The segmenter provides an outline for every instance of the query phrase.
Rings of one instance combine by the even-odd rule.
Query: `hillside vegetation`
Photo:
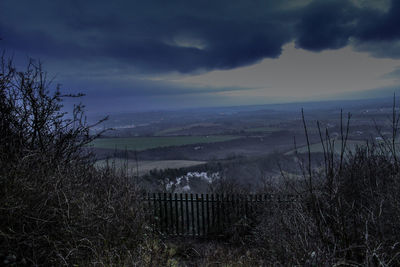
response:
[[[0,265],[20,266],[105,265],[146,265],[153,245],[151,236],[147,235],[145,220],[146,212],[139,201],[139,190],[129,177],[110,168],[105,168],[100,171],[94,168],[91,156],[82,149],[96,137],[89,135],[90,126],[85,123],[82,105],[77,105],[70,115],[62,112],[62,102],[63,96],[57,88],[51,88],[40,65],[30,62],[26,70],[21,72],[16,70],[10,61],[2,58],[0,69]],[[143,246],[149,246],[149,250],[143,252]]]

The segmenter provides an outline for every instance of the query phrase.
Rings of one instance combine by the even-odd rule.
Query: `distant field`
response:
[[[196,124],[185,125],[187,126],[169,128],[162,130],[155,134],[157,136],[161,136],[184,130],[186,130],[197,127],[207,127],[220,126],[219,124],[213,123],[194,123]]]
[[[240,138],[239,136],[221,135],[222,136],[217,135],[213,136],[185,136],[177,137],[179,136],[163,137],[144,137],[122,138],[100,138],[93,141],[90,145],[96,148],[114,149],[127,150],[135,150],[140,151],[154,148],[163,147],[176,146],[205,143],[209,143],[222,142]]]
[[[248,128],[243,131],[247,132],[275,132],[281,130],[280,128],[274,127],[266,127],[268,126],[264,127]]]
[[[348,140],[346,144],[346,146],[347,150],[351,151],[355,151],[355,147],[365,145],[365,141],[355,140]],[[323,152],[323,147],[321,143],[317,143],[310,145],[310,149],[311,153],[316,153]],[[334,148],[336,153],[340,153],[342,143],[340,140],[336,140],[334,144]],[[308,147],[306,146],[302,146],[297,149],[298,153],[304,153],[308,152]],[[293,154],[296,150],[292,150],[286,153],[287,154]]]
[[[207,162],[201,161],[177,160],[172,160],[150,161],[138,161],[137,163],[133,160],[129,160],[118,158],[115,158],[107,160],[100,160],[96,162],[96,166],[100,168],[106,166],[107,162],[111,166],[115,166],[116,169],[124,171],[127,171],[128,174],[136,174],[136,166],[138,166],[139,175],[143,175],[154,169],[162,170],[170,168],[173,169],[177,168],[181,168],[195,166],[204,164]]]

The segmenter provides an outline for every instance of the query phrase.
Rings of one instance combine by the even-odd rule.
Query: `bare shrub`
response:
[[[0,62],[0,253],[0,265],[48,265],[52,266],[77,264],[84,265],[114,265],[141,265],[146,256],[140,248],[145,238],[152,238],[145,222],[146,213],[140,200],[140,190],[129,176],[116,175],[116,171],[109,168],[99,171],[94,168],[92,158],[83,148],[97,136],[90,134],[91,126],[86,123],[82,105],[76,105],[71,115],[62,111],[62,95],[57,86],[53,91],[40,64],[30,61],[25,71],[19,71],[3,56]]]
[[[256,229],[256,236],[260,245],[268,252],[274,263],[308,265],[312,266],[331,265],[373,266],[377,265],[388,266],[396,266],[400,265],[399,231],[400,223],[399,219],[400,209],[399,203],[400,177],[399,167],[394,148],[386,147],[390,145],[396,145],[395,141],[377,145],[368,143],[364,146],[359,147],[353,152],[349,151],[346,146],[350,114],[345,127],[342,122],[340,142],[341,146],[339,154],[335,153],[335,141],[329,137],[328,130],[323,135],[320,128],[320,135],[324,151],[324,162],[322,168],[312,168],[310,146],[307,157],[309,161],[301,161],[302,177],[302,183],[295,182],[289,187],[279,187],[280,191],[292,192],[294,190],[303,194],[301,200],[286,207],[278,205],[268,210],[269,214],[265,213],[262,222]],[[307,127],[303,116],[305,130],[307,135]]]

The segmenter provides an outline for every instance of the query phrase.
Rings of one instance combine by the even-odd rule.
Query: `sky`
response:
[[[89,110],[96,112],[122,112],[173,109],[194,107],[245,105],[314,100],[347,99],[391,96],[394,89],[400,88],[400,2],[395,0],[194,0],[145,1],[127,0],[35,0],[0,0],[0,49],[13,56],[16,66],[24,66],[28,58],[40,60],[54,83],[59,83],[65,93],[86,93],[83,101]]]

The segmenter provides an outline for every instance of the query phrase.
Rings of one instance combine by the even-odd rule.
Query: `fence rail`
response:
[[[266,194],[260,195],[255,194],[245,195],[209,194],[190,194],[155,193],[145,195],[143,199],[151,212],[151,220],[154,231],[168,235],[181,236],[199,236],[222,235],[226,229],[241,221],[253,218],[265,208],[268,203],[290,203],[297,200],[301,197],[297,195],[270,195]]]

